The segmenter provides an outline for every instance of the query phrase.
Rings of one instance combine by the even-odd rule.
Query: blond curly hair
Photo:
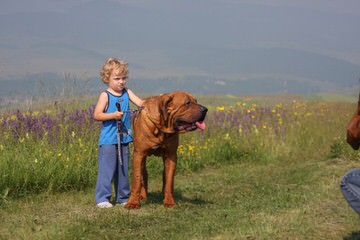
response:
[[[118,72],[116,73],[125,77],[128,77],[129,71],[128,67],[128,63],[120,59],[114,58],[109,58],[102,67],[100,73],[101,80],[105,83],[109,83],[110,77],[110,76],[114,70]]]

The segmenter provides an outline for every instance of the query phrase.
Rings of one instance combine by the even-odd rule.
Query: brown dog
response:
[[[352,118],[348,124],[347,129],[347,141],[354,150],[358,150],[360,146],[360,129],[359,125],[360,121],[360,93],[358,102],[357,109]]]
[[[140,200],[146,199],[148,191],[148,177],[146,167],[146,157],[151,155],[162,156],[164,164],[163,179],[163,204],[167,207],[171,207],[175,205],[174,194],[174,178],[177,160],[177,150],[179,142],[179,133],[183,133],[195,130],[198,128],[205,130],[205,125],[204,120],[207,112],[207,108],[198,104],[196,99],[188,93],[177,91],[146,99],[145,100],[142,108],[135,117],[133,121],[134,143],[134,149],[132,169],[133,169],[132,178],[131,195],[125,207],[128,208],[140,208]]]

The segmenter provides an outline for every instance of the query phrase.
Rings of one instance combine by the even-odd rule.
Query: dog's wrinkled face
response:
[[[205,126],[204,120],[208,109],[205,107],[197,103],[197,100],[190,94],[186,92],[176,91],[175,92],[167,93],[157,97],[149,99],[145,104],[145,107],[153,123],[155,123],[158,129],[159,129],[163,132],[170,133],[184,133],[189,131],[193,131],[199,128],[199,129],[204,130]]]
[[[205,126],[204,120],[208,109],[205,107],[197,103],[197,101],[192,95],[182,92],[173,95],[172,99],[169,103],[167,107],[170,114],[169,117],[169,123],[175,131],[183,133],[189,131],[193,131],[199,128],[199,129],[204,130]]]
[[[186,92],[177,91],[164,94],[157,97],[152,97],[145,101],[144,105],[147,113],[152,122],[156,125],[159,130],[166,133],[184,133],[189,131],[193,131],[199,128],[199,129],[204,130],[205,126],[204,120],[208,109],[205,107],[197,103],[197,100],[190,94]]]

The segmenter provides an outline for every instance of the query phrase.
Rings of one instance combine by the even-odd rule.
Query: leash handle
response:
[[[118,120],[117,123],[117,127],[119,132],[121,129],[121,120]],[[119,102],[117,102],[116,105],[118,111],[121,112],[121,106]]]
[[[116,106],[118,111],[121,112],[121,106],[119,102],[116,102]]]

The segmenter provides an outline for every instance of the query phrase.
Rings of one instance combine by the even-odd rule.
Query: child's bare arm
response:
[[[134,92],[129,89],[127,89],[129,96],[130,100],[138,107],[141,107],[143,104],[143,100],[136,95],[135,96]]]

